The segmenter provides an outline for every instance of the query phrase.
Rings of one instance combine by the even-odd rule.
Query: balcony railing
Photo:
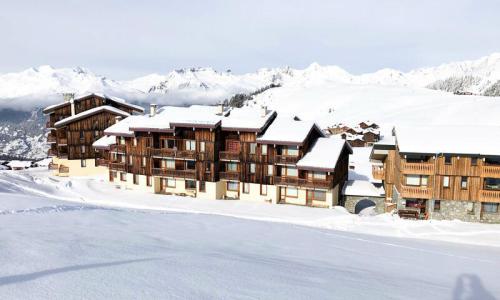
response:
[[[196,178],[196,171],[194,170],[177,170],[169,169],[157,168],[153,168],[152,170],[152,174],[158,176],[176,177],[194,179]]]
[[[241,152],[222,151],[221,151],[219,153],[219,159],[222,160],[235,160],[239,161],[241,157]]]
[[[500,165],[483,165],[482,168],[482,172],[481,170],[482,177],[499,178],[500,178]]]
[[[234,172],[234,171],[232,172],[221,172],[219,173],[220,179],[229,180],[234,180],[238,181],[240,180],[240,176],[239,172]]]
[[[113,170],[120,171],[125,171],[126,169],[125,163],[123,162],[112,162],[110,163],[109,164],[109,168]]]
[[[408,198],[414,198],[431,199],[432,197],[432,189],[428,187],[422,186],[402,186],[402,190],[401,193],[403,197]]]
[[[50,134],[47,136],[47,142],[50,143],[56,143],[57,141],[56,136],[54,136]]]
[[[258,162],[260,161],[259,157],[260,158],[257,154],[247,154],[244,159],[245,161],[250,162]]]
[[[214,153],[212,152],[200,152],[198,153],[197,154],[197,159],[201,161],[208,160],[213,161],[214,159]]]
[[[299,156],[280,155],[275,155],[273,159],[271,157],[271,159],[274,163],[289,164],[295,164],[298,162],[299,158]]]
[[[435,167],[433,163],[426,163],[428,162],[418,163],[402,162],[401,167],[401,169],[402,173],[407,174],[431,175],[433,175],[435,171]]]
[[[186,159],[196,159],[196,151],[192,150],[179,150],[171,148],[148,148],[149,154],[150,156],[161,157],[181,158]]]
[[[479,196],[479,200],[485,202],[500,202],[500,191],[498,190],[480,190]]]
[[[383,166],[375,165],[373,165],[372,168],[372,172],[373,178],[377,180],[381,180],[385,179],[385,171]]]
[[[58,145],[67,145],[67,138],[59,138],[58,141]]]
[[[111,145],[110,147],[110,151],[115,152],[125,153],[126,149],[126,145],[118,144],[116,145]]]
[[[99,158],[97,159],[96,160],[96,166],[103,166],[108,167],[109,165],[109,161],[105,159]]]
[[[62,165],[60,165],[59,168],[59,173],[69,173],[69,167]]]
[[[316,179],[310,180],[301,178],[293,177],[288,177],[274,176],[274,184],[277,185],[286,185],[299,186],[309,188],[323,188],[327,189],[331,187],[332,183],[330,181],[324,180],[320,180]]]

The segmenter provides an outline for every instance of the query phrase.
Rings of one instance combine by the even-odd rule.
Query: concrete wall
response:
[[[267,191],[266,195],[261,195],[261,184],[249,183],[249,193],[244,193],[243,190],[243,183],[240,183],[240,200],[250,201],[265,202],[272,202],[273,197],[272,192],[270,194],[269,186],[267,186]],[[274,189],[274,194],[276,194],[276,192]]]
[[[197,181],[197,191],[198,189],[197,197],[203,199],[222,199],[224,195],[225,189],[225,182],[221,181],[215,182],[205,182],[205,192],[201,192],[199,189],[200,185],[200,181]]]
[[[383,197],[361,196],[345,196],[345,203],[344,205],[347,210],[351,213],[355,213],[355,207],[357,203],[361,200],[365,199],[369,199],[375,203],[375,212],[379,214],[384,213],[385,211],[385,198]]]
[[[150,193],[155,193],[155,188],[152,180],[152,186],[147,186],[147,177],[144,175],[139,175],[139,177],[138,184],[134,184],[133,179],[133,174],[131,173],[126,173],[126,181],[121,181],[120,178],[120,173],[122,172],[117,171],[117,176],[111,183],[117,186],[119,186],[123,189],[137,190],[144,191]],[[109,180],[109,176],[107,176],[108,181]],[[150,179],[153,180],[153,178]]]
[[[52,162],[55,164],[62,165],[69,167],[69,173],[59,173],[57,169],[53,171],[53,175],[58,176],[90,176],[97,175],[108,174],[108,168],[101,166],[95,166],[95,159],[86,159],[86,167],[81,167],[81,160],[75,160],[61,159],[53,156]]]

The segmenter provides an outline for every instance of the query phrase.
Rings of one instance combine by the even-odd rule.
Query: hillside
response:
[[[384,69],[370,74],[354,75],[337,66],[321,66],[315,63],[302,70],[289,68],[260,69],[256,72],[238,75],[229,70],[222,72],[209,68],[188,68],[171,71],[165,75],[153,74],[127,81],[116,81],[94,73],[82,67],[57,69],[49,66],[42,66],[15,73],[0,74],[0,154],[40,158],[45,152],[43,125],[44,121],[38,109],[61,101],[61,92],[72,92],[79,94],[87,92],[102,92],[125,98],[130,102],[146,105],[151,102],[163,105],[214,104],[232,97],[238,93],[238,100],[251,99],[247,105],[267,105],[283,113],[298,115],[303,118],[315,120],[325,127],[337,122],[345,122],[369,119],[388,125],[405,123],[460,124],[481,123],[498,125],[499,99],[495,97],[453,95],[454,92],[467,92],[490,96],[500,96],[500,54],[496,53],[478,60],[450,63],[435,67],[421,68],[406,73],[391,69]],[[271,85],[280,87],[267,90],[255,96],[249,96]]]

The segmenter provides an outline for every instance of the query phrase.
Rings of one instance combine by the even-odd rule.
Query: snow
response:
[[[116,114],[123,117],[127,117],[131,115],[130,114],[117,108],[111,106],[105,105],[104,106],[94,107],[96,108],[89,109],[78,114],[70,116],[59,121],[54,124],[56,127],[65,125],[70,123],[73,121],[81,119],[101,112],[106,111]]]
[[[29,168],[32,164],[32,162],[30,161],[13,160],[6,164],[10,167],[13,168]]]
[[[98,178],[57,178],[48,176],[48,171],[31,170],[19,172],[0,171],[0,238],[2,242],[0,261],[0,294],[7,299],[153,298],[216,299],[383,299],[448,299],[489,299],[500,296],[498,281],[500,246],[498,225],[475,224],[452,221],[411,221],[388,215],[362,216],[348,214],[343,208],[325,209],[236,201],[216,201],[148,194],[136,191],[117,189]]]
[[[93,147],[99,149],[109,149],[110,145],[116,144],[116,136],[112,136],[106,135],[100,138],[92,144]]]
[[[263,108],[257,108],[245,106],[241,108],[236,108],[232,109],[226,117],[222,119],[222,129],[226,129],[239,130],[243,131],[246,130],[256,131],[260,132],[268,124],[272,117],[276,115],[276,111],[267,110],[266,108],[266,112],[263,116]]]
[[[331,171],[333,172],[336,166],[341,153],[345,147],[349,149],[348,151],[352,152],[351,147],[343,140],[332,138],[319,138],[312,147],[312,149],[302,158],[297,162],[297,167],[300,169],[318,169]]]
[[[130,130],[130,127],[136,126],[134,125],[144,123],[147,118],[150,116],[146,115],[132,115],[112,125],[104,130],[105,135],[122,136],[134,136],[134,132]]]
[[[292,118],[286,117],[281,117],[279,113],[278,116],[268,128],[263,135],[257,138],[257,141],[261,143],[287,143],[302,144],[305,140],[311,131],[315,128],[320,131],[318,127],[314,122],[306,121],[297,121]]]
[[[500,126],[422,126],[414,127],[396,126],[396,137],[399,149],[401,153],[421,153],[434,154],[451,153],[477,155],[500,155]]]
[[[375,187],[372,182],[361,180],[348,180],[344,186],[343,195],[354,196],[367,196],[380,197],[384,195],[384,189]]]

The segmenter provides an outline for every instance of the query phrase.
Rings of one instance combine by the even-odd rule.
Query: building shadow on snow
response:
[[[51,269],[30,273],[15,275],[10,276],[0,277],[0,286],[18,283],[35,280],[42,277],[53,275],[61,273],[71,272],[89,269],[102,268],[121,265],[134,263],[148,261],[157,260],[157,258],[149,258],[145,259],[141,259],[127,260],[112,262],[104,263],[100,263],[81,265],[75,265],[64,267]]]
[[[495,300],[496,298],[488,291],[484,287],[480,279],[477,275],[469,274],[462,274],[457,278],[453,292],[452,300]]]

